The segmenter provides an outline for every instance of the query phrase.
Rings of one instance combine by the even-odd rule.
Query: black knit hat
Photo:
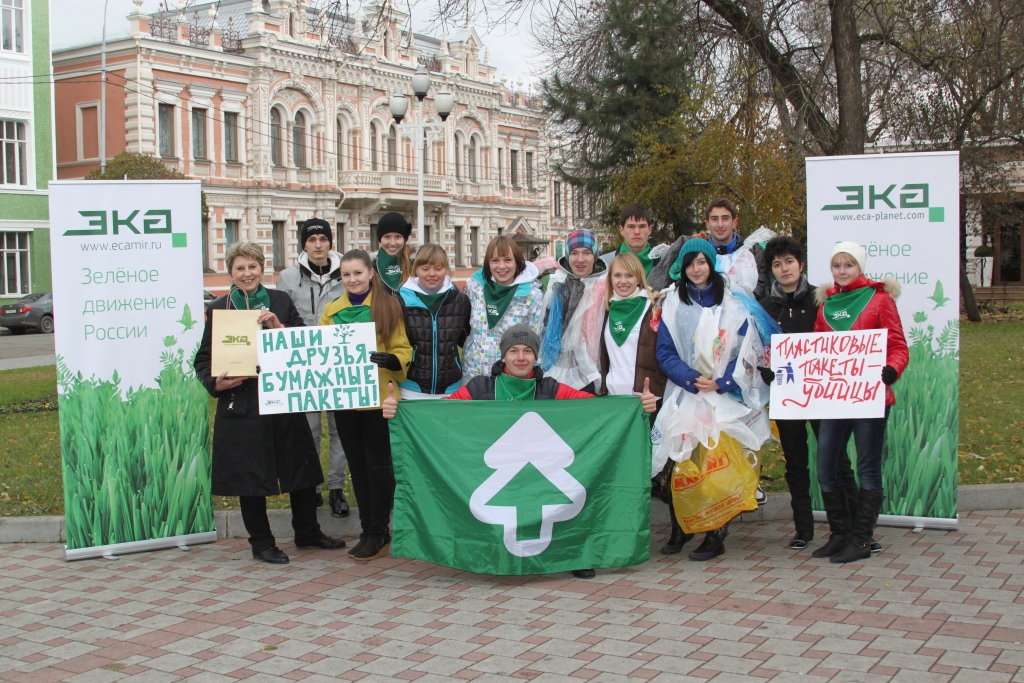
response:
[[[333,248],[333,233],[330,224],[326,221],[320,218],[312,218],[307,220],[303,223],[299,233],[301,250],[305,248],[305,244],[309,237],[315,234],[320,234],[326,237]]]
[[[377,227],[377,235],[378,243],[385,234],[392,233],[396,233],[402,235],[406,241],[411,234],[412,227],[402,214],[395,212],[387,212],[378,220]]]
[[[512,326],[502,335],[500,342],[500,353],[502,358],[510,348],[517,344],[523,344],[528,346],[534,351],[535,355],[539,355],[541,343],[539,336],[528,325],[520,323]]]

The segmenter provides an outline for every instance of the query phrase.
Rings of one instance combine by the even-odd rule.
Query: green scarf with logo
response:
[[[495,401],[515,401],[534,400],[536,388],[536,379],[532,378],[528,379],[522,379],[516,378],[504,372],[497,377],[495,389]]]
[[[484,285],[484,299],[488,325],[488,329],[493,329],[499,322],[514,298],[519,285],[515,284],[504,286],[498,284],[492,280],[487,280]]]
[[[369,297],[367,297],[362,305],[350,306],[342,309],[333,314],[332,318],[335,324],[347,324],[372,322],[369,301]]]
[[[823,307],[823,317],[832,329],[836,331],[849,331],[876,291],[874,287],[866,286],[851,291],[834,294],[825,301]]]
[[[240,310],[270,310],[270,299],[268,291],[261,283],[253,294],[248,294],[243,290],[234,285],[232,285],[229,291],[230,300],[233,308]]]
[[[609,304],[609,330],[616,345],[621,347],[628,338],[634,327],[645,311],[648,299],[640,295],[639,291],[627,299],[612,299]]]
[[[376,259],[376,264],[378,272],[383,281],[393,290],[398,290],[402,283],[402,271],[397,256],[390,256],[382,247],[378,252]]]
[[[642,252],[638,254],[634,254],[640,261],[644,268],[645,275],[649,275],[654,264],[649,254],[650,254],[652,247],[649,242],[648,244]],[[618,253],[633,253],[627,244],[623,243],[620,247]]]

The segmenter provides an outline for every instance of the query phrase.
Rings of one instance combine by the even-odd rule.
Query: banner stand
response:
[[[128,542],[70,550],[65,546],[64,561],[71,561],[103,557],[109,559],[117,559],[121,555],[178,547],[183,550],[188,550],[190,546],[209,543],[214,543],[219,539],[216,531],[139,541]]]
[[[876,526],[881,526],[911,528],[915,530],[932,529],[950,531],[959,531],[959,514],[950,519],[943,518],[919,517],[900,515],[893,515],[879,514]],[[814,510],[813,513],[815,522],[827,522],[826,512]]]

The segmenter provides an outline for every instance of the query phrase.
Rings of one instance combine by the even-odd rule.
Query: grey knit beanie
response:
[[[516,324],[507,330],[503,335],[500,342],[500,352],[502,359],[511,346],[518,344],[524,344],[531,348],[538,357],[541,343],[539,336],[526,324]]]

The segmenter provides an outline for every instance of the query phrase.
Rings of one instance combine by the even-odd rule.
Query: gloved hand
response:
[[[370,361],[385,369],[396,372],[401,370],[402,368],[400,359],[394,354],[378,352],[370,353]]]
[[[758,369],[763,380],[766,384],[770,385],[774,382],[776,378],[776,374],[771,368],[758,366]]]
[[[892,367],[887,365],[882,368],[882,380],[885,385],[892,385],[898,378],[898,372]]]

